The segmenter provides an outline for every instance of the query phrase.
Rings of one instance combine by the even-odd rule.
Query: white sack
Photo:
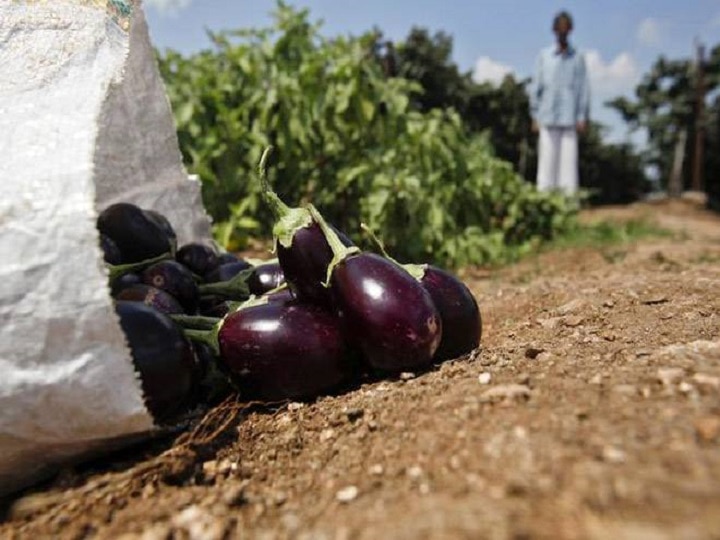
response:
[[[209,238],[210,224],[202,206],[198,181],[190,181],[182,166],[173,120],[151,47],[146,23],[139,5],[126,0],[89,0],[15,1],[0,1],[0,494],[17,489],[63,461],[154,429],[153,421],[145,407],[126,343],[111,301],[95,223],[99,210],[116,201],[127,201],[162,212],[176,229],[179,243]]]

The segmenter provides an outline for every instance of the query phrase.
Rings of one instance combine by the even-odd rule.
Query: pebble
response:
[[[602,375],[598,373],[599,374],[594,375],[588,382],[590,384],[597,385],[601,385],[603,379]]]
[[[529,399],[531,392],[530,388],[528,386],[520,384],[507,384],[494,387],[484,392],[481,396],[481,401],[492,402],[503,400],[507,402],[525,400]]]
[[[645,296],[640,300],[642,304],[649,305],[654,305],[664,303],[668,301],[667,296],[659,294],[651,295]]]
[[[562,316],[571,314],[581,309],[586,305],[586,301],[578,298],[571,301],[559,307],[555,310],[557,314]]]
[[[368,471],[370,475],[377,476],[382,476],[384,473],[384,467],[380,464],[376,464],[369,467]]]
[[[527,347],[524,353],[524,356],[529,359],[536,359],[540,354],[544,352],[544,349],[535,347]]]
[[[293,402],[288,404],[288,410],[292,411],[296,411],[306,406],[305,405],[304,403],[297,402]]]
[[[622,463],[626,460],[626,456],[625,452],[621,449],[617,447],[613,446],[607,446],[603,448],[601,456],[603,460],[608,463],[617,464]]]
[[[577,327],[581,325],[584,321],[584,318],[580,316],[570,316],[565,318],[563,322],[565,326],[570,327]]]
[[[692,392],[694,390],[694,386],[689,383],[685,381],[684,381],[679,384],[678,388],[680,392],[684,394],[688,394]]]
[[[491,374],[488,372],[484,372],[478,375],[478,380],[479,384],[484,385],[485,385],[489,384],[492,378]]]
[[[563,320],[563,317],[550,317],[552,318],[537,319],[538,324],[540,324],[543,328],[550,329],[556,329]]]
[[[412,372],[404,372],[400,373],[399,378],[404,381],[407,381],[415,378],[416,374]]]
[[[349,421],[353,422],[363,417],[364,415],[364,409],[359,407],[354,408],[346,409],[345,414]]]
[[[336,494],[336,498],[339,502],[343,503],[347,503],[351,502],[356,499],[359,494],[359,491],[357,487],[353,485],[340,489]]]
[[[698,386],[709,389],[716,390],[720,389],[720,377],[718,377],[700,373],[696,373],[692,379]]]
[[[705,416],[695,420],[694,425],[697,435],[700,439],[706,442],[714,441],[720,433],[720,418],[715,416]]]
[[[408,468],[406,472],[407,476],[412,479],[419,479],[423,474],[422,468],[419,466],[415,465]]]
[[[320,441],[322,442],[326,442],[334,438],[335,434],[335,430],[331,428],[326,428],[321,431],[320,436]]]
[[[684,371],[682,368],[670,367],[668,368],[662,368],[658,369],[657,374],[657,379],[665,386],[669,386],[675,383],[684,376]]]

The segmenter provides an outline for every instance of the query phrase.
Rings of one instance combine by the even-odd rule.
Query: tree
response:
[[[713,191],[718,178],[717,167],[713,165],[717,149],[717,125],[713,128],[713,118],[717,118],[717,101],[712,105],[713,94],[720,82],[720,45],[713,47],[708,60],[702,66],[705,72],[706,104],[704,113],[700,116],[696,110],[698,64],[688,59],[668,59],[662,56],[658,58],[636,88],[634,99],[616,98],[609,103],[632,129],[644,128],[648,135],[648,144],[643,156],[643,164],[655,168],[662,185],[673,195],[677,195],[690,184],[691,158],[694,154],[695,134],[701,122],[705,129],[704,143],[707,148],[702,166],[709,191]]]

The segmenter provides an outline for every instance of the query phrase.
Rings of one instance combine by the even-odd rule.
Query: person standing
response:
[[[573,20],[568,12],[562,11],[554,18],[552,28],[556,38],[555,44],[542,50],[537,57],[534,90],[531,95],[531,103],[534,131],[539,131],[538,154],[537,187],[540,191],[559,190],[571,196],[577,193],[579,183],[578,162],[578,135],[586,131],[589,119],[590,89],[585,59],[567,40],[573,26]]]

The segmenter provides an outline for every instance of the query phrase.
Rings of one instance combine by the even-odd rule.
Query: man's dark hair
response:
[[[568,12],[563,10],[556,15],[553,20],[553,25],[551,29],[556,30],[558,25],[561,20],[565,20],[567,22],[569,29],[573,29],[573,21],[572,17]]]

